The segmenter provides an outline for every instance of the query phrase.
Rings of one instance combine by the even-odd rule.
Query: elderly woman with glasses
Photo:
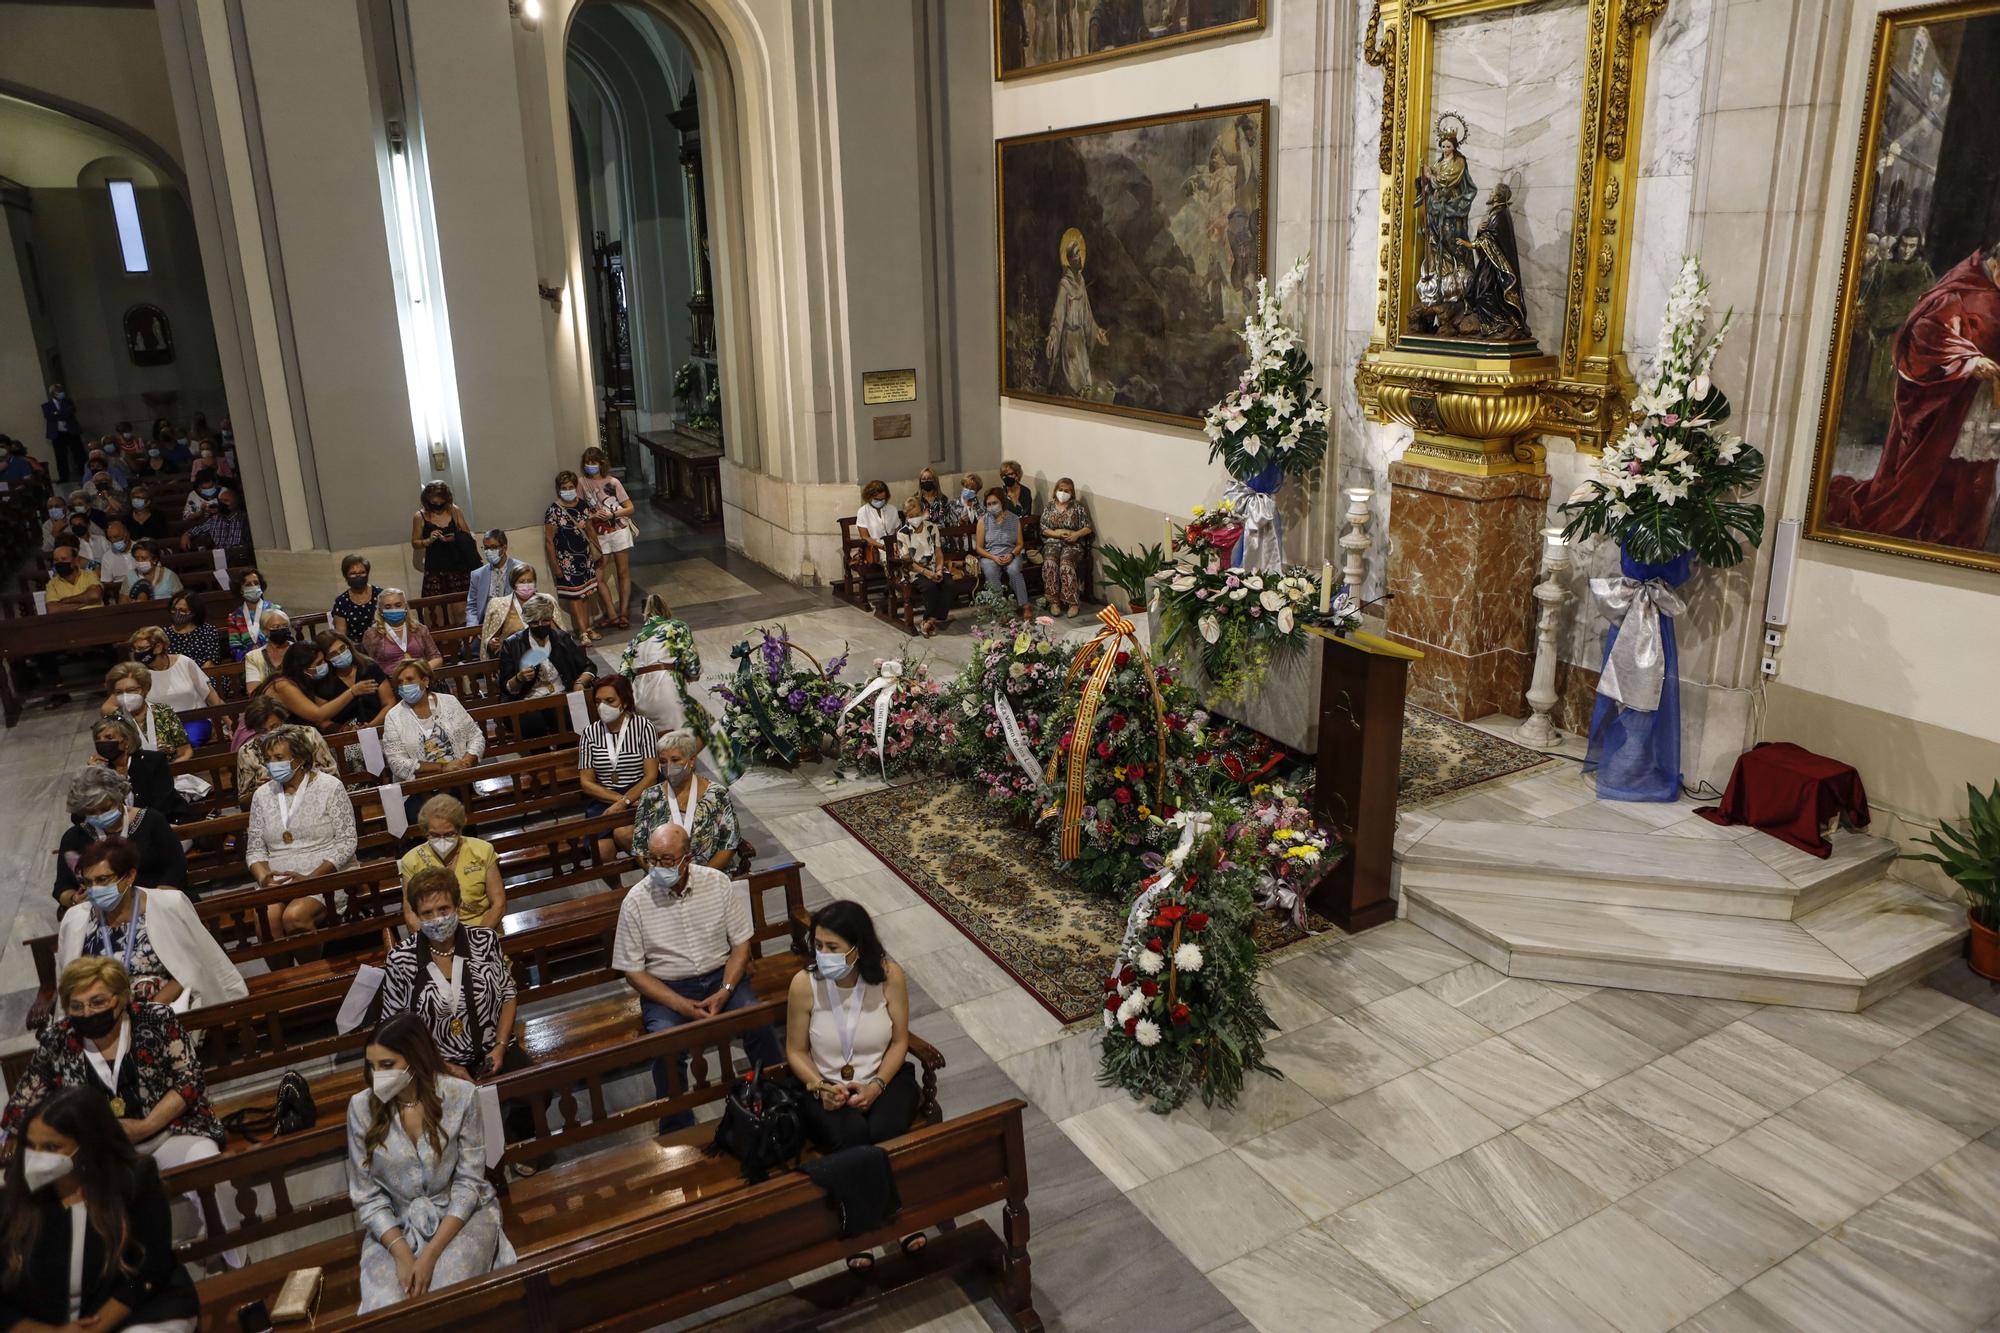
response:
[[[180,890],[143,884],[137,848],[125,837],[110,835],[90,844],[79,857],[77,874],[85,899],[66,910],[59,926],[57,960],[59,969],[84,956],[119,958],[129,975],[135,997],[180,1011],[247,997],[248,988],[238,971],[200,919],[188,897]]]
[[[703,746],[691,730],[677,728],[659,738],[659,781],[640,797],[635,812],[631,845],[644,846],[655,830],[671,823],[689,832],[694,861],[732,874],[747,869],[750,850],[740,835],[738,819],[726,785],[697,773],[695,761]]]
[[[85,899],[78,873],[84,851],[103,838],[121,837],[133,849],[139,881],[150,887],[184,888],[188,877],[183,846],[165,817],[157,810],[131,804],[132,789],[128,779],[107,766],[86,767],[72,774],[64,796],[72,823],[58,842],[53,892],[58,904],[66,911]]]

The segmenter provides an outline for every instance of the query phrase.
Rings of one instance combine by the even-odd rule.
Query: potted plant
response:
[[[1126,592],[1130,611],[1145,610],[1148,581],[1167,563],[1162,545],[1154,544],[1129,552],[1113,545],[1103,544],[1100,549],[1106,581]]]
[[[1924,841],[1935,850],[1931,853],[1910,854],[1910,859],[1936,864],[1965,891],[1968,901],[1969,938],[1968,961],[1973,971],[1992,980],[2000,980],[2000,926],[2000,781],[1996,781],[1991,792],[1983,796],[1968,782],[1969,813],[1962,828],[1944,824]]]

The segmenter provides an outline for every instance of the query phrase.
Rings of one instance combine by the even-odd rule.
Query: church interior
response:
[[[2000,0],[4,0],[0,0],[0,1039],[0,1329],[157,1333],[234,1329],[1436,1330],[1440,1333],[1808,1333],[2000,1329],[2000,82]]]

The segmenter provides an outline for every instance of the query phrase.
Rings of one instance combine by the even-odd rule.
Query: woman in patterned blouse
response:
[[[511,1065],[517,989],[497,930],[462,922],[460,882],[449,870],[428,865],[407,877],[404,894],[406,910],[417,918],[421,929],[391,949],[384,962],[381,1020],[406,1012],[414,1013],[427,1027],[450,1074],[473,1080]]]
[[[688,831],[693,860],[731,874],[747,869],[751,851],[741,838],[737,818],[726,785],[697,775],[694,762],[702,744],[689,730],[670,731],[660,739],[660,781],[641,796],[635,814],[632,845],[644,847],[655,829],[672,821]]]
[[[635,707],[652,722],[660,735],[684,728],[695,733],[704,748],[709,748],[718,771],[727,779],[739,771],[725,734],[691,690],[701,676],[701,661],[692,632],[684,622],[675,618],[666,600],[658,593],[649,593],[643,605],[643,624],[620,657],[619,672],[632,683]]]
[[[332,604],[330,622],[342,631],[348,640],[358,642],[376,620],[376,599],[382,590],[371,583],[371,565],[367,558],[358,554],[350,554],[343,559],[341,571],[345,586]]]
[[[204,668],[230,660],[222,633],[215,627],[206,623],[203,610],[191,595],[183,593],[175,596],[169,604],[169,622],[166,632],[169,646],[173,653],[188,657]]]
[[[151,704],[152,674],[149,668],[128,660],[113,666],[104,677],[105,699],[100,709],[100,716],[124,716],[139,733],[143,749],[162,752],[172,763],[192,757],[193,748],[175,710],[167,704]]]

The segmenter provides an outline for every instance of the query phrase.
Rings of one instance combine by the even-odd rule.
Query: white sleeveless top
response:
[[[877,1074],[893,1035],[893,1021],[887,1005],[885,987],[861,982],[849,992],[818,978],[812,978],[814,1001],[809,1028],[809,1047],[813,1062],[822,1079],[846,1082],[865,1082]],[[834,1006],[842,1007],[853,1030],[852,1077],[843,1078],[841,1072],[845,1060],[842,1033],[843,1014],[835,1013]],[[847,1006],[858,1004],[858,1014]]]

